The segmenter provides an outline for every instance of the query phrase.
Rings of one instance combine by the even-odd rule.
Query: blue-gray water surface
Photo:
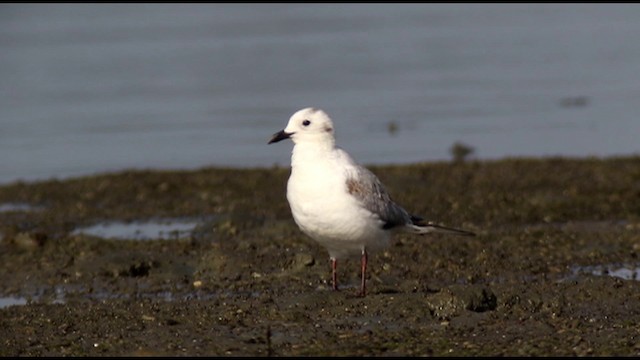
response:
[[[449,160],[451,146],[457,142],[473,147],[477,160],[521,156],[610,156],[638,154],[640,126],[640,6],[633,4],[93,4],[0,4],[0,183],[60,178],[129,169],[192,169],[207,166],[257,167],[288,166],[292,144],[266,145],[270,135],[284,127],[291,114],[304,106],[322,107],[334,118],[339,144],[365,165]]]

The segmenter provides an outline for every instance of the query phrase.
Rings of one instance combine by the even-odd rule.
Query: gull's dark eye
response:
[[[305,126],[311,125],[309,124],[311,123],[310,120],[305,120],[301,123]]]

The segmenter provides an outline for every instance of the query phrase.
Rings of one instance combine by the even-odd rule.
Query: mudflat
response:
[[[393,199],[413,213],[440,224],[475,231],[476,237],[397,235],[390,249],[370,256],[367,297],[358,297],[359,259],[343,262],[339,268],[342,289],[331,291],[331,273],[327,252],[300,232],[293,221],[284,195],[289,168],[247,169],[206,168],[195,171],[128,171],[70,179],[0,185],[0,269],[0,356],[229,356],[339,356],[505,356],[565,356],[640,355],[640,283],[635,275],[640,263],[640,157],[574,159],[556,158],[426,163],[400,166],[369,167],[385,184]],[[195,229],[162,239],[111,238],[77,231],[96,224],[127,223],[183,218],[196,224]]]

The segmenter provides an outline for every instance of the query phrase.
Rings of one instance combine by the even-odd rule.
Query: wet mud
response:
[[[441,224],[475,231],[476,237],[397,235],[390,249],[370,256],[367,297],[358,297],[359,260],[342,261],[339,268],[340,292],[331,291],[330,266],[327,252],[296,229],[284,195],[289,168],[239,170],[212,167],[195,171],[130,171],[64,180],[0,185],[0,355],[5,356],[234,356],[342,356],[591,356],[640,354],[640,286],[636,273],[640,265],[640,157],[600,159],[518,159],[369,167],[380,177],[395,200],[414,213]],[[123,224],[160,223],[165,236],[122,234]],[[118,224],[119,236],[109,236],[109,224]],[[102,226],[103,234],[81,230]],[[171,232],[171,220],[183,226]]]

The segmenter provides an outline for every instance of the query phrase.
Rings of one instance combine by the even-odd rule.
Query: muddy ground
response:
[[[619,275],[619,267],[634,272],[640,264],[640,157],[597,159],[518,159],[371,167],[398,203],[432,221],[477,232],[476,237],[398,235],[387,252],[370,255],[368,296],[358,297],[359,260],[340,263],[341,292],[330,291],[330,267],[327,253],[296,229],[284,195],[289,168],[246,170],[211,168],[194,171],[131,171],[59,181],[8,184],[0,187],[0,203],[30,203],[34,208],[0,212],[0,298],[26,298],[27,303],[0,308],[0,356],[228,355],[261,356],[324,355],[419,355],[436,356],[509,355],[640,355],[640,281]],[[114,240],[73,233],[77,228],[105,221],[162,218],[194,218],[200,223],[192,235],[170,240]]]

